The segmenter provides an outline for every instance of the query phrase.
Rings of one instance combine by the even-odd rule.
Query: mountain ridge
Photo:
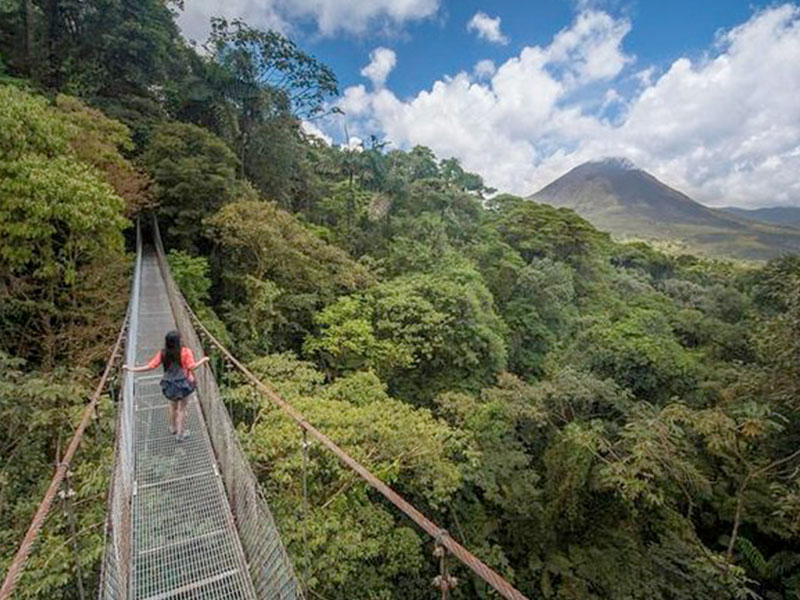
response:
[[[790,206],[775,206],[755,209],[748,209],[737,207],[722,207],[719,210],[733,214],[746,219],[786,227],[800,228],[800,207]]]
[[[572,209],[598,227],[619,237],[684,243],[692,252],[708,256],[764,260],[788,253],[800,253],[800,230],[758,221],[698,203],[687,195],[665,184],[627,159],[612,157],[579,165],[530,196],[534,201]]]

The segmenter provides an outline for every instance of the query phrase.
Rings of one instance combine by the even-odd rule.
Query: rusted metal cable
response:
[[[508,581],[449,536],[446,531],[427,518],[422,513],[374,475],[305,419],[302,414],[280,396],[277,392],[259,379],[230,353],[205,327],[181,294],[181,300],[195,324],[209,341],[249,380],[301,427],[327,448],[371,486],[379,492],[434,539],[451,554],[468,567],[507,600],[528,600],[528,598],[511,585]]]
[[[15,589],[33,545],[40,531],[67,472],[85,431],[90,422],[110,375],[119,352],[129,319],[126,315],[100,381],[97,386],[84,412],[81,420],[63,457],[57,467],[50,484],[34,516],[26,534],[5,576],[0,593],[0,600],[9,600]]]

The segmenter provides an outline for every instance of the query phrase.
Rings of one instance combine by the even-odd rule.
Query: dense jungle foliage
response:
[[[760,266],[665,255],[643,244],[620,245],[571,212],[497,193],[453,159],[439,159],[428,148],[390,149],[375,138],[359,149],[332,147],[303,133],[299,122],[326,113],[338,89],[331,70],[278,33],[254,30],[241,22],[216,21],[203,53],[184,43],[173,20],[179,5],[157,0],[0,0],[0,573],[7,568],[124,316],[130,276],[131,217],[144,210],[156,210],[182,291],[209,326],[315,424],[531,598],[709,600],[743,598],[800,599],[800,258],[791,256]],[[296,428],[248,386],[230,376],[224,389],[242,441],[263,484],[298,571],[318,598],[429,598],[435,568],[430,541],[317,444],[309,449],[309,520],[302,519],[302,440]],[[87,589],[96,585],[113,436],[114,404],[106,400],[82,447],[71,477],[77,523],[70,524],[58,503],[48,521],[18,590],[18,598],[78,598],[78,573]],[[454,598],[495,597],[468,570],[453,566],[460,579]]]

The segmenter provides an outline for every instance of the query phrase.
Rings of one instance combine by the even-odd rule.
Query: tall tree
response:
[[[229,21],[216,18],[212,20],[212,31],[207,44],[213,63],[207,69],[213,76],[205,80],[216,107],[216,119],[225,129],[237,151],[243,173],[251,177],[258,187],[274,199],[287,203],[291,194],[291,180],[297,176],[298,163],[304,155],[300,149],[299,119],[316,117],[325,112],[327,99],[338,94],[338,82],[332,70],[302,50],[292,41],[276,31],[263,31],[249,26],[241,20]]]
[[[92,344],[112,323],[105,320],[117,307],[125,288],[121,281],[124,264],[122,230],[128,223],[123,214],[125,203],[96,167],[81,160],[69,143],[79,135],[79,129],[62,113],[48,105],[46,100],[0,85],[0,312],[1,344],[11,353],[53,367],[57,359],[85,360],[81,353],[89,348],[91,358],[97,350]],[[103,310],[89,310],[88,306],[104,295]]]
[[[207,130],[191,124],[172,122],[155,126],[141,159],[151,173],[156,185],[155,191],[159,202],[158,214],[164,218],[165,232],[171,245],[184,249],[195,251],[204,246],[203,219],[211,216],[221,207],[234,199],[240,187],[236,179],[237,160],[230,148],[219,138]]]

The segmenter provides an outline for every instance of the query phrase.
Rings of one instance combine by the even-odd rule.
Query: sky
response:
[[[502,191],[527,196],[582,162],[613,156],[625,158],[708,206],[800,206],[800,3],[745,0],[363,0],[187,0],[178,21],[187,39],[204,40],[210,16],[240,17],[253,26],[278,29],[336,71],[342,95],[330,101],[345,113],[303,124],[306,129],[333,143],[356,142],[374,135],[403,150],[422,143],[442,158],[458,157],[465,169],[479,173],[487,184]]]

